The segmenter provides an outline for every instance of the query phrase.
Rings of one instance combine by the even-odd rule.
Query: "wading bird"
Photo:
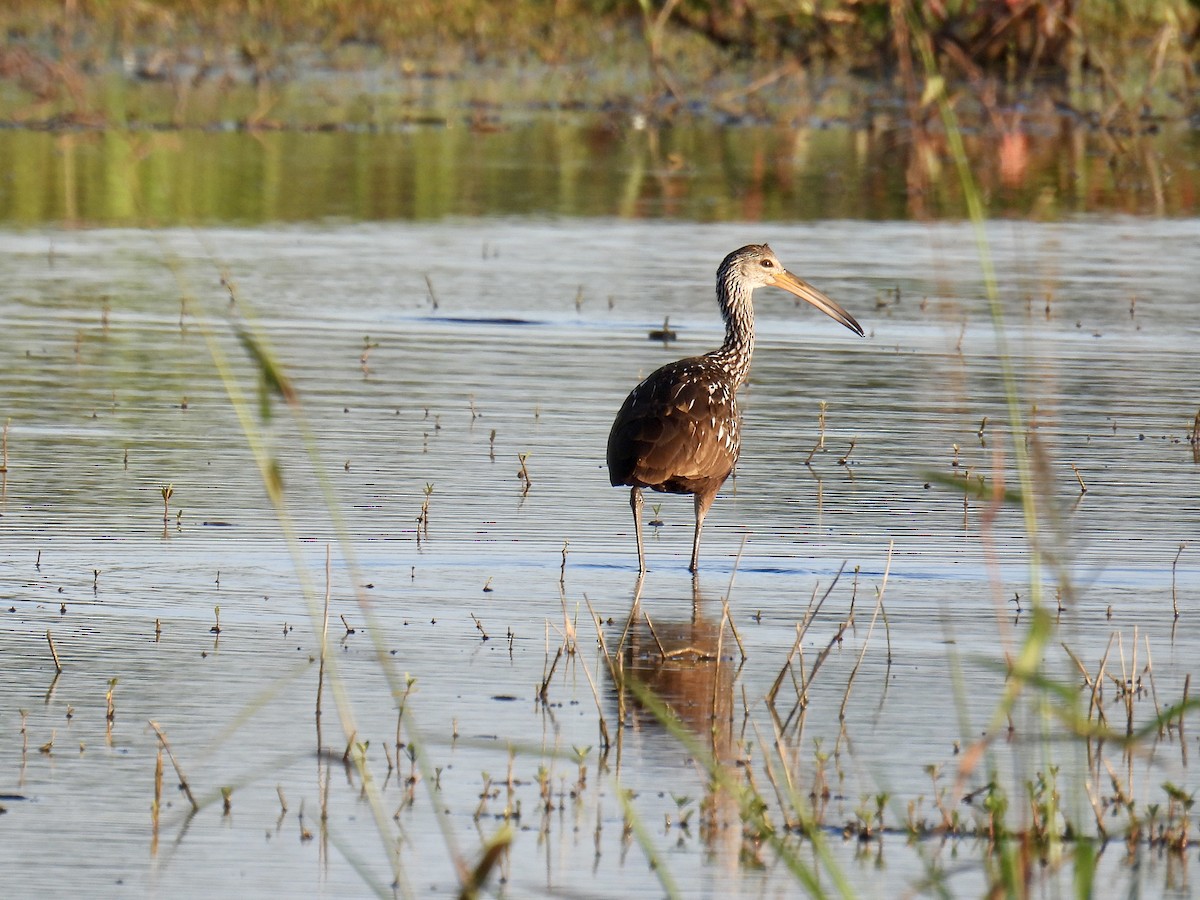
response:
[[[608,439],[607,458],[611,485],[631,487],[630,502],[633,514],[640,573],[647,571],[641,529],[642,489],[694,495],[695,525],[690,571],[696,572],[702,523],[718,491],[732,471],[740,451],[740,419],[735,396],[749,373],[754,344],[752,292],[760,286],[776,286],[796,295],[861,336],[864,330],[841,306],[785,269],[768,245],[743,246],[726,257],[717,271],[717,298],[726,329],[724,344],[713,352],[665,364],[634,388],[617,414]]]

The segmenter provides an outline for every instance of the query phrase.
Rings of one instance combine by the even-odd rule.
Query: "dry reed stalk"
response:
[[[1092,691],[1089,703],[1088,716],[1090,720],[1093,709],[1097,712],[1100,723],[1107,726],[1107,719],[1099,696],[1101,691],[1106,670],[1107,660],[1116,636],[1115,631],[1110,637],[1092,684]]]
[[[163,749],[160,745],[156,752],[156,760],[154,776],[154,798],[152,806],[152,826],[155,837],[157,837],[160,813],[162,804],[163,778],[164,769],[163,762]]]
[[[845,709],[849,699],[852,685],[863,660],[872,635],[876,619],[883,607],[883,600],[889,575],[894,547],[894,539],[889,544],[888,556],[877,599],[877,603],[859,657],[854,666],[847,681],[847,686],[839,712],[839,721],[845,721]]]
[[[719,678],[713,678],[709,715],[710,726],[709,731],[710,748],[714,758],[714,765],[719,764],[717,747],[719,735]],[[725,609],[719,630],[714,664],[715,670],[719,674],[721,664],[725,621],[728,617],[728,602],[724,604]],[[729,725],[732,739],[732,698],[731,696],[730,720]]]
[[[789,813],[791,807],[787,801],[791,797],[795,796],[791,782],[790,767],[785,764],[780,767],[788,785],[787,793],[781,789],[775,768],[764,752],[763,761],[763,767],[768,781],[771,785],[774,792],[777,804],[784,821],[784,827],[790,830],[798,829],[802,826]],[[773,725],[776,729],[776,748],[782,747],[783,736],[778,729],[777,720],[773,720]],[[758,738],[760,747],[764,748],[768,746],[763,740],[756,724],[755,733]],[[752,770],[747,766],[748,773]]]
[[[620,758],[622,737],[624,730],[626,708],[623,676],[618,663],[614,663],[615,655],[609,652],[601,626],[601,621],[592,608],[589,600],[585,597],[586,605],[597,633],[598,642],[613,685],[617,688],[617,739],[618,769]],[[634,603],[635,609],[640,596],[641,580],[639,576]],[[610,744],[602,748],[602,756],[608,753]],[[602,733],[607,739],[607,728],[602,726]],[[588,674],[585,666],[585,675]]]
[[[734,582],[747,541],[748,535],[743,534],[739,549],[734,561],[726,591],[725,599],[728,600],[732,595],[732,591]],[[699,588],[698,573],[693,573],[692,581],[693,595],[699,596]]]
[[[1077,466],[1073,463],[1070,463],[1071,467],[1080,486],[1080,495],[1088,493],[1088,489]]]
[[[659,637],[647,612],[642,612],[649,630],[659,651],[660,655],[663,660],[667,659],[668,655]]]
[[[193,794],[187,779],[173,753],[165,735],[157,723],[150,719],[149,724],[159,739],[161,748],[166,751],[182,787],[194,811],[198,811],[200,807]]]
[[[1065,643],[1060,642],[1061,647],[1075,664],[1084,680],[1086,686],[1090,688],[1093,687],[1092,680],[1083,663],[1071,650]]]
[[[889,671],[894,657],[890,637],[890,621],[886,610],[886,606],[880,597],[880,612],[884,627],[886,654],[886,664]]]
[[[858,579],[862,566],[856,565],[854,571],[854,577],[852,582],[849,609],[845,625],[849,628],[854,628],[856,623],[855,620],[855,607],[857,596]]]
[[[819,443],[814,445],[814,447],[810,451],[803,464],[811,469],[811,462],[816,453],[821,447],[820,443]]]
[[[1134,714],[1135,686],[1137,678],[1138,629],[1135,625],[1131,650],[1131,664],[1128,676],[1125,677],[1123,642],[1119,645],[1122,651],[1122,673],[1125,684],[1125,700],[1127,716],[1127,736],[1132,736],[1133,732]]]
[[[360,355],[359,364],[364,380],[368,378],[370,373],[369,362],[369,358],[373,350],[380,346],[378,342],[371,342],[369,336],[364,337],[363,349]]]
[[[800,624],[801,638],[805,635],[809,627],[816,617],[838,582],[844,570],[845,562],[843,562],[830,585],[818,601],[816,595],[818,585],[814,585],[813,591],[805,617]]]
[[[790,728],[793,717],[797,717],[797,730],[801,730],[808,704],[808,697],[804,691],[805,671],[803,651],[802,645],[798,653],[798,664],[788,669],[796,699],[786,718],[782,724],[785,732]],[[799,677],[797,677],[797,667],[799,671]]]
[[[1114,796],[1112,799],[1114,807],[1118,809],[1132,809],[1133,802],[1129,792],[1119,779],[1110,762],[1105,760],[1104,765],[1108,775]],[[1130,785],[1131,781],[1125,783]]]
[[[312,832],[304,824],[304,804],[302,800],[300,809],[298,813],[298,819],[299,837],[302,843],[312,840],[313,836]]]
[[[1174,618],[1178,619],[1180,615],[1178,603],[1178,598],[1176,582],[1176,572],[1178,562],[1183,551],[1187,546],[1186,542],[1181,542],[1179,546],[1178,551],[1172,565],[1172,601]],[[1200,422],[1200,413],[1198,413],[1198,422]]]
[[[804,704],[808,704],[808,690],[817,673],[832,650],[836,646],[841,642],[847,629],[846,623],[841,623],[836,632],[817,656],[806,678],[803,671],[803,660],[801,656],[801,683],[798,690]]]
[[[748,655],[744,649],[744,645],[732,618],[728,600],[723,600],[723,611],[722,634],[724,629],[724,623],[727,622],[737,645],[743,662],[748,659]]]
[[[1187,746],[1184,731],[1184,715],[1185,711],[1188,707],[1188,698],[1190,687],[1190,683],[1191,673],[1187,673],[1185,677],[1182,695],[1182,701],[1178,718],[1178,726],[1179,741],[1185,765],[1187,761]]]
[[[1107,839],[1107,830],[1102,823],[1106,812],[1107,804],[1099,797],[1092,779],[1088,778],[1084,783],[1087,796],[1093,812],[1099,839],[1103,844]]]
[[[627,618],[617,646],[617,652],[620,652],[625,646],[627,640],[640,612],[640,597],[643,581],[643,576],[639,575],[635,588],[633,600],[631,604],[630,612]]]
[[[611,742],[598,690],[584,659],[579,655],[578,660],[580,664],[591,689],[598,713],[601,747],[601,753],[606,753],[611,746]]]
[[[506,781],[506,789],[508,797],[507,807],[511,807],[513,798],[515,793],[516,781],[514,771],[516,749],[510,746],[509,751]]]
[[[479,618],[472,613],[469,614],[481,636],[482,641],[486,642],[490,640],[490,637],[484,628]]]
[[[565,594],[560,585],[560,601],[563,617],[563,647],[568,655],[574,655],[578,649],[577,624],[572,619],[568,612]]]
[[[356,731],[349,734],[346,745],[343,750],[340,760],[344,766],[348,769],[352,766],[354,761],[353,752],[356,743],[357,735]]]
[[[748,658],[742,641],[731,616],[729,605],[729,600],[732,596],[733,585],[737,574],[747,541],[747,535],[743,535],[741,543],[731,571],[725,597],[722,601],[723,609],[723,619],[728,621],[743,661]],[[699,593],[697,576],[693,575],[693,595],[697,597]]]
[[[1161,708],[1158,699],[1153,674],[1151,650],[1148,635],[1144,635],[1143,638],[1145,644],[1146,656],[1146,664],[1143,670],[1150,684],[1150,691],[1155,710],[1156,719],[1159,719],[1159,736],[1162,737],[1164,733],[1164,727],[1168,724],[1161,721]]]
[[[563,654],[562,646],[559,646],[553,661],[546,672],[541,685],[538,691],[538,699],[545,703],[548,699],[548,688],[558,663]]]
[[[802,638],[801,626],[798,622],[796,626],[797,635],[792,647],[784,663],[766,695],[766,701],[769,707],[774,707],[775,703],[775,699],[784,677],[791,665],[792,660],[799,648]]]
[[[318,680],[318,687],[316,695],[315,714],[317,745],[317,750],[319,755],[323,747],[321,726],[323,689],[325,676],[328,641],[329,616],[331,596],[331,546],[327,542],[325,558],[325,585],[322,627],[320,641]]]
[[[618,674],[614,666],[612,656],[608,650],[606,641],[601,626],[601,619],[595,613],[589,601],[585,596],[585,602],[596,631],[598,642],[607,665],[614,685],[619,684]]]
[[[46,636],[56,670],[56,674],[61,674],[63,669],[56,651],[50,630],[46,630]]]
[[[801,643],[809,627],[838,582],[844,570],[844,561],[832,582],[820,599],[816,602],[816,585],[804,621],[798,627],[798,636],[793,651],[798,650],[800,655],[800,683],[796,684],[794,670],[793,681],[801,706],[808,707],[808,688],[825,658],[844,633],[846,626],[843,622],[838,631],[818,656],[810,673],[806,677],[803,666],[803,653]],[[785,667],[777,678],[777,685],[785,671],[789,671],[786,663]],[[787,662],[791,662],[791,653]]]

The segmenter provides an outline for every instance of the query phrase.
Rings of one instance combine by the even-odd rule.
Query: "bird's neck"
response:
[[[754,346],[754,316],[750,292],[737,285],[719,285],[721,310],[726,326],[725,340],[721,347],[708,355],[728,373],[737,388],[745,381],[749,373]]]

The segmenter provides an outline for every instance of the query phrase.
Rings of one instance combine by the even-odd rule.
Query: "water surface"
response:
[[[812,683],[806,715],[784,735],[799,791],[830,783],[825,822],[839,827],[886,792],[894,828],[912,801],[922,818],[938,818],[928,766],[944,766],[939,787],[952,790],[963,748],[993,727],[1006,653],[1016,652],[1031,623],[1030,531],[1019,507],[968,498],[937,475],[1018,486],[997,338],[968,224],[840,220],[711,224],[544,216],[288,226],[6,231],[0,234],[1,414],[9,422],[0,538],[4,617],[0,746],[7,890],[103,893],[359,894],[393,879],[357,774],[337,763],[347,743],[327,687],[320,757],[313,724],[320,628],[302,587],[320,604],[331,547],[331,652],[401,858],[402,894],[455,893],[454,847],[471,862],[508,815],[517,831],[503,870],[508,894],[660,895],[664,887],[625,825],[618,792],[627,789],[669,876],[691,895],[786,894],[796,886],[780,865],[746,866],[736,813],[680,743],[652,718],[629,710],[620,750],[599,758],[599,716],[615,731],[619,705],[596,641],[618,644],[634,596],[636,559],[626,492],[608,487],[603,454],[610,419],[635,381],[669,359],[713,348],[721,339],[711,288],[717,261],[736,245],[768,239],[786,265],[836,298],[868,329],[864,340],[767,288],[756,295],[759,346],[744,399],[744,455],[707,519],[698,581],[689,576],[691,501],[650,496],[662,525],[647,530],[650,569],[639,600],[660,636],[720,657],[663,674],[639,624],[628,664],[657,673],[681,710],[718,697],[721,754],[760,761],[775,740],[763,700],[785,663],[810,602],[842,575],[804,637],[806,665],[856,616]],[[1188,434],[1197,413],[1197,220],[1111,218],[1042,223],[995,220],[987,229],[1020,414],[1034,427],[1045,603],[1064,602],[1046,672],[1079,679],[1063,644],[1092,672],[1153,674],[1134,706],[1140,722],[1178,698],[1200,654],[1191,620],[1200,583],[1198,464]],[[866,846],[829,835],[838,862],[862,894],[889,893],[943,867],[954,892],[978,895],[985,883],[977,848],[888,837]],[[270,420],[258,418],[256,372],[232,332],[242,322],[268,343],[297,388],[297,412],[275,397]],[[1044,722],[1022,706],[993,758],[1016,787],[1047,765]],[[1185,750],[1173,737],[1128,764],[1148,802],[1161,802],[1163,781],[1193,785]],[[279,466],[294,543],[288,542],[214,357],[228,360],[263,456]],[[157,740],[147,720],[161,725],[203,808],[193,818],[170,770],[157,840],[150,829]],[[407,702],[430,765],[406,802],[413,762],[395,751],[397,699],[386,673],[416,678]],[[1169,889],[1178,874],[1109,846],[1101,865],[1113,885]],[[1075,786],[1090,767],[1081,745],[1050,742],[1054,763]],[[577,626],[579,653],[559,662],[542,705],[535,696],[562,640],[564,615]],[[1093,823],[1087,796],[1073,786],[1063,799],[1072,820]],[[973,769],[952,802],[970,822],[978,813],[959,799],[987,779]],[[680,339],[668,347],[646,338],[667,317]],[[720,623],[726,597],[747,659]],[[56,679],[45,633],[50,630],[65,671]],[[888,621],[869,624],[881,589]],[[105,696],[114,677],[115,720],[107,722]],[[1107,713],[1119,723],[1125,706],[1106,694]],[[542,812],[539,768],[555,800]],[[173,486],[164,530],[162,487]],[[218,791],[233,787],[227,816]]]

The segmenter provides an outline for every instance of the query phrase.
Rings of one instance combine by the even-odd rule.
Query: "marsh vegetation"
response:
[[[1200,275],[1194,75],[1196,12],[1191,5],[946,4],[941,23],[913,4],[816,3],[807,15],[766,5],[527,3],[501,21],[490,4],[46,4],[27,0],[5,7],[0,192],[1,419],[0,564],[4,573],[0,812],[8,892],[469,895],[1037,895],[1192,891],[1195,773],[1200,436],[1193,294]],[[639,582],[625,494],[607,487],[603,447],[613,412],[640,374],[720,342],[710,274],[728,249],[761,240],[863,322],[864,342],[775,295],[758,297],[759,347],[745,396],[744,455],[708,521],[700,576],[689,576],[691,503],[662,497],[646,530],[651,572]]]

